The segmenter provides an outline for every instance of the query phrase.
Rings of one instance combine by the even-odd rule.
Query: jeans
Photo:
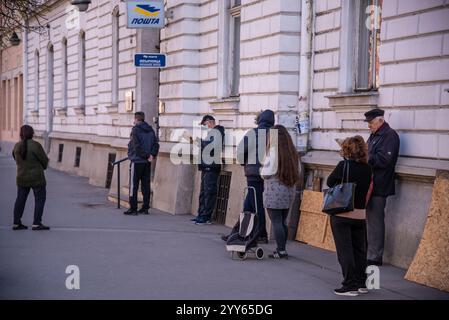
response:
[[[259,237],[267,237],[266,224],[265,214],[265,210],[263,206],[263,200],[264,184],[263,180],[256,181],[250,180],[252,181],[247,181],[247,187],[254,187],[255,189],[257,201],[256,200],[258,220]],[[244,204],[244,211],[256,212],[254,197],[254,189],[250,188],[245,199]]]
[[[150,197],[151,170],[151,162],[141,163],[135,163],[131,162],[130,167],[130,172],[129,179],[130,177],[129,191],[130,189],[129,201],[131,210],[137,210],[138,203],[137,202],[137,198],[139,183],[141,184],[141,190],[143,197],[143,202],[142,209],[149,209],[150,207],[149,203]]]
[[[286,245],[288,232],[288,228],[286,224],[286,220],[290,209],[273,209],[267,208],[268,213],[273,226],[275,238],[277,245],[277,251],[286,251]]]
[[[34,196],[35,198],[34,219],[33,225],[37,225],[41,224],[42,220],[43,212],[46,200],[46,186],[41,186],[37,187],[18,187],[17,192],[17,197],[15,202],[14,211],[14,224],[17,225],[21,224],[21,218],[22,218],[25,206],[30,189],[33,189]]]
[[[359,288],[365,285],[367,277],[366,274],[367,261],[366,250],[366,221],[335,216],[331,216],[330,221],[337,252],[338,260],[341,267],[344,279],[342,285],[346,287]]]
[[[219,171],[215,171],[201,171],[201,183],[199,201],[198,215],[198,219],[206,221],[210,220],[214,211],[217,197],[217,192],[218,186],[217,186],[219,175]]]
[[[370,200],[366,209],[368,248],[367,259],[371,261],[382,263],[383,254],[384,250],[385,228],[385,213],[386,199],[385,197],[373,196]]]

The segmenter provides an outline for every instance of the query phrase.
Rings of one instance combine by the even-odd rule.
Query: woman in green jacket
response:
[[[18,189],[16,202],[14,208],[14,221],[13,230],[24,230],[28,227],[23,225],[21,221],[26,202],[30,189],[32,189],[35,197],[35,201],[34,220],[32,230],[49,230],[49,227],[42,224],[42,218],[46,197],[46,183],[44,171],[47,167],[49,160],[41,145],[37,142],[33,140],[34,132],[33,128],[28,125],[21,126],[20,135],[21,141],[16,144],[13,150],[13,156],[17,165],[17,177],[16,181]]]

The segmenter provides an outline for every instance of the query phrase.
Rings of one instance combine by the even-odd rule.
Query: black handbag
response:
[[[322,212],[332,215],[343,213],[350,212],[354,210],[354,195],[356,184],[357,183],[349,182],[349,162],[345,160],[343,171],[341,184],[336,185],[333,187],[328,189],[324,197]],[[346,183],[344,181],[346,171]]]

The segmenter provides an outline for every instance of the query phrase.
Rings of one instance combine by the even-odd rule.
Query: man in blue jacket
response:
[[[366,209],[368,250],[367,253],[368,265],[382,265],[382,261],[384,249],[385,229],[385,209],[387,197],[395,194],[395,168],[399,154],[400,142],[398,134],[389,125],[384,119],[384,110],[378,109],[374,109],[364,114],[371,134],[368,140],[369,162],[372,168],[373,174],[373,186],[372,195],[369,201]]]
[[[211,219],[215,206],[217,195],[217,185],[219,176],[221,169],[221,152],[223,148],[225,131],[223,126],[217,125],[213,116],[209,115],[205,115],[200,123],[200,125],[206,126],[210,130],[205,139],[199,141],[201,149],[200,160],[197,170],[201,171],[201,183],[199,201],[198,216],[192,220],[197,225],[211,224]]]
[[[138,213],[149,214],[149,209],[151,170],[151,161],[157,156],[159,149],[158,139],[153,129],[145,120],[145,116],[143,112],[136,112],[134,119],[134,127],[132,128],[130,140],[128,146],[128,158],[131,162],[130,166],[129,185],[129,197],[130,209],[123,213],[127,215],[137,215]],[[139,185],[141,182],[141,189],[143,197],[143,204],[141,209],[137,211],[137,196]]]

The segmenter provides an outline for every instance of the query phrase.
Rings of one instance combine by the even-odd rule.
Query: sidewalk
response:
[[[49,169],[46,174],[48,183],[46,209],[43,222],[53,228],[49,232],[11,231],[12,214],[16,191],[15,182],[15,164],[9,156],[1,154],[0,159],[0,293],[0,299],[224,299],[404,299],[449,299],[449,294],[404,280],[405,271],[391,266],[381,267],[381,289],[372,291],[367,295],[350,298],[338,297],[331,291],[340,285],[341,277],[335,253],[326,251],[295,242],[289,242],[287,248],[292,257],[288,260],[274,261],[267,258],[261,261],[250,259],[244,261],[232,260],[219,236],[230,231],[222,225],[197,226],[189,222],[190,216],[174,216],[155,210],[148,216],[126,216],[112,204],[107,201],[107,190],[89,185],[86,179]],[[66,277],[65,270],[68,265],[77,265],[80,270],[80,290],[68,290],[65,286]],[[26,225],[31,226],[34,197],[30,194],[23,221]],[[264,246],[266,254],[274,250],[275,244],[271,242]]]

